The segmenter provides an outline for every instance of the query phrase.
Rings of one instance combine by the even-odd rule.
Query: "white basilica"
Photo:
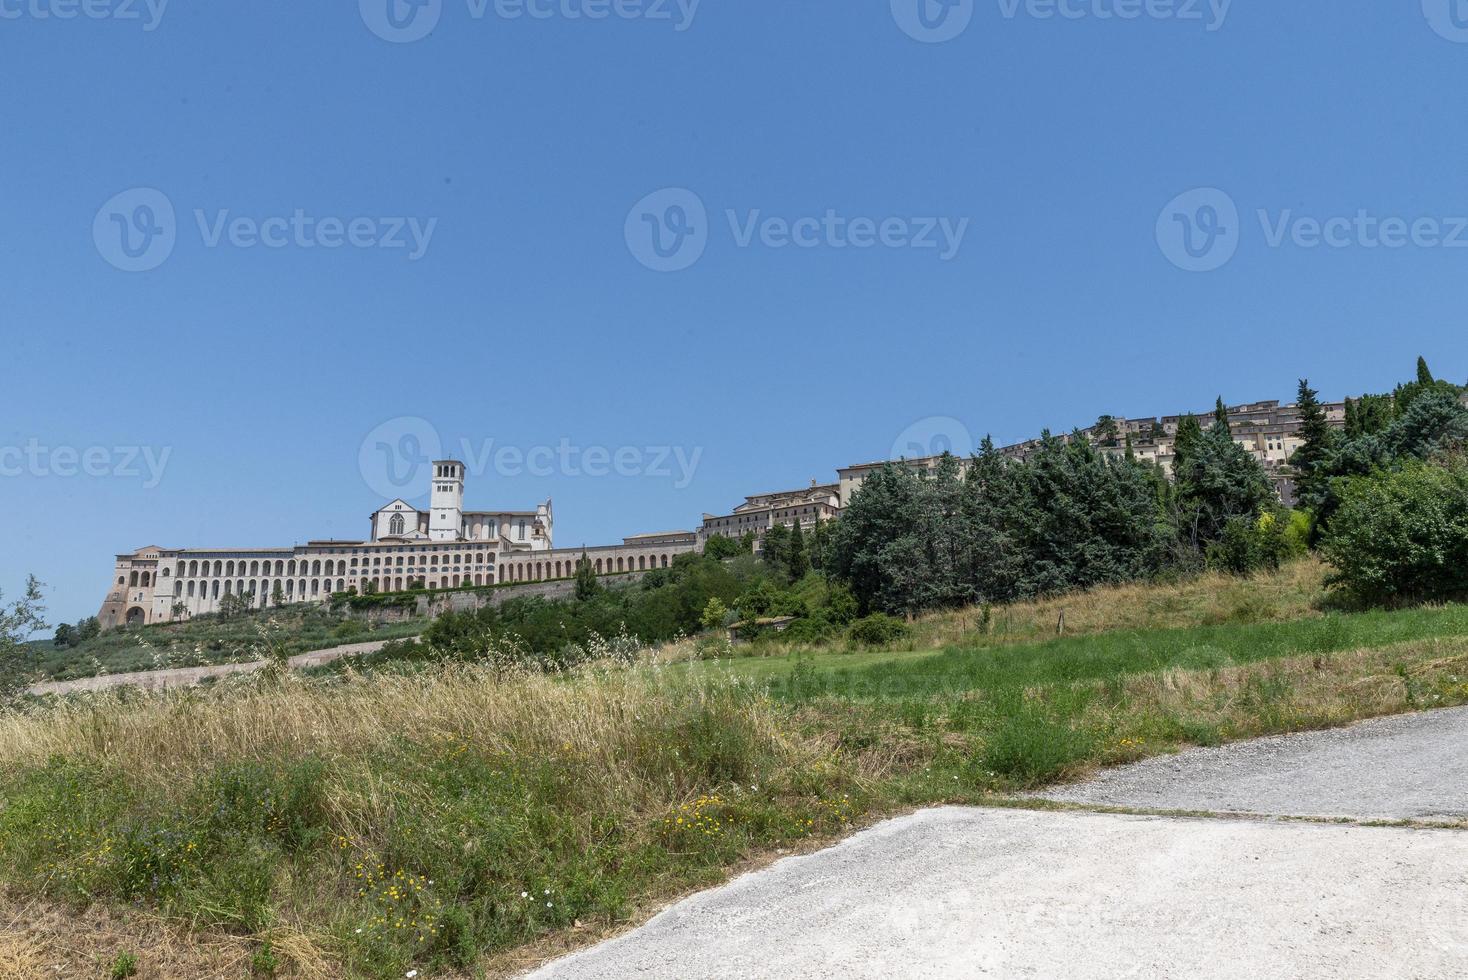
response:
[[[553,548],[553,508],[549,499],[532,511],[464,511],[465,464],[452,459],[434,462],[428,509],[422,512],[400,498],[371,514],[371,536],[365,541],[319,540],[279,549],[171,549],[152,546],[116,556],[112,582],[98,616],[103,628],[175,621],[218,611],[228,596],[245,596],[253,607],[324,601],[340,593],[448,589],[572,578],[578,561],[584,556],[600,576],[667,567],[675,555],[697,550],[697,534],[681,531],[627,537],[620,545],[558,549]]]

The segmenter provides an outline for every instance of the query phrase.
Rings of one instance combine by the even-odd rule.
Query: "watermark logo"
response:
[[[701,0],[465,0],[466,13],[470,21],[480,21],[490,16],[506,21],[572,21],[636,20],[671,24],[675,32],[681,33],[691,29]],[[359,0],[359,11],[363,21],[371,32],[384,40],[395,43],[411,43],[427,37],[441,22],[444,0]]]
[[[443,0],[359,0],[359,11],[363,21],[371,32],[386,41],[394,43],[410,43],[420,40],[433,31],[441,17]]]
[[[829,208],[819,214],[790,216],[768,215],[759,209],[725,209],[724,216],[733,245],[743,250],[757,246],[773,250],[845,249],[934,250],[943,262],[957,256],[971,220],[944,216],[848,216]],[[652,193],[637,203],[629,213],[623,230],[630,253],[645,267],[661,272],[674,272],[689,268],[703,256],[714,228],[702,199],[691,191],[681,188],[671,188]]]
[[[428,487],[432,461],[443,459],[440,435],[431,423],[419,417],[398,417],[382,423],[365,436],[359,448],[358,465],[364,481],[379,496],[390,499],[421,494]]]
[[[1255,210],[1263,245],[1269,249],[1332,250],[1462,249],[1468,247],[1468,215],[1399,216],[1377,214],[1362,208],[1350,214],[1318,215],[1302,214],[1291,208],[1274,211],[1262,208]],[[1218,270],[1232,258],[1247,230],[1233,200],[1225,193],[1212,187],[1181,194],[1164,208],[1157,222],[1157,241],[1164,255],[1179,268],[1196,273]]]
[[[172,447],[136,446],[46,446],[33,437],[23,445],[0,445],[0,478],[32,477],[69,479],[81,476],[96,478],[141,479],[143,488],[151,490],[160,484],[172,453]]]
[[[974,13],[974,0],[890,0],[891,12],[896,23],[908,36],[922,43],[941,43],[952,40],[962,34],[968,28]]]
[[[402,250],[409,261],[417,261],[426,254],[438,225],[438,219],[403,216],[318,216],[298,207],[287,214],[261,217],[234,215],[229,208],[210,210],[192,209],[193,224],[205,248],[325,249]],[[152,188],[135,188],[114,196],[98,211],[93,223],[93,241],[100,255],[114,267],[130,273],[154,270],[171,256],[180,233],[173,204],[165,194]]]
[[[1192,272],[1208,272],[1220,268],[1232,259],[1239,245],[1241,227],[1237,206],[1229,195],[1216,188],[1199,188],[1178,195],[1163,208],[1156,222],[1156,240],[1164,256],[1178,268]]]
[[[150,188],[134,188],[115,195],[98,210],[93,223],[93,241],[100,255],[116,268],[128,272],[145,272],[156,268],[170,257],[176,243],[177,227],[174,208],[169,198],[160,191]]]
[[[944,416],[934,416],[921,419],[904,429],[894,441],[888,459],[920,460],[940,456],[946,452],[960,459],[965,459],[972,455],[975,447],[972,435],[967,426],[956,418]]]
[[[701,258],[708,244],[710,227],[706,207],[698,194],[684,188],[667,188],[648,195],[636,203],[628,214],[624,229],[626,243],[634,258],[648,269],[659,272],[676,272],[689,268]]]
[[[1202,23],[1208,33],[1219,31],[1226,22],[1233,0],[998,0],[1001,14],[1007,20],[1013,20],[1021,16],[1036,20],[1117,20],[1128,21],[1145,19],[1149,20]]]
[[[581,446],[564,437],[554,444],[526,446],[500,442],[494,438],[474,439],[462,436],[453,447],[446,446],[432,422],[412,416],[390,419],[366,434],[359,447],[358,466],[365,483],[379,496],[386,499],[419,497],[430,489],[432,462],[446,458],[446,451],[463,464],[467,478],[489,475],[506,479],[529,477],[645,478],[671,480],[675,489],[685,489],[693,482],[704,448],[666,445]]]
[[[114,20],[123,22],[140,21],[145,32],[152,32],[159,26],[166,11],[169,0],[0,0],[0,20],[71,20],[81,17],[91,20]]]
[[[1468,43],[1468,0],[1422,0],[1422,8],[1429,25],[1439,36],[1456,43]]]

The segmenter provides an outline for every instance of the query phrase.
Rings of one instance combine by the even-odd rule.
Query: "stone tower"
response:
[[[462,538],[465,464],[454,460],[443,460],[433,462],[433,478],[430,503],[429,538],[436,541],[453,541]]]

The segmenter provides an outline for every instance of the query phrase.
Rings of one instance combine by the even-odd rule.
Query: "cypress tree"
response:
[[[1215,425],[1221,426],[1224,432],[1231,434],[1231,426],[1227,409],[1220,394],[1217,399],[1214,416],[1215,420]]]
[[[801,524],[797,517],[790,534],[786,564],[791,582],[799,581],[809,570],[810,566],[809,557]]]
[[[1174,442],[1174,473],[1180,473],[1185,467],[1187,462],[1194,454],[1202,438],[1202,427],[1194,415],[1187,415],[1180,418]]]
[[[584,601],[594,598],[600,590],[600,585],[597,579],[594,566],[584,551],[576,566],[574,591],[577,599]]]
[[[1425,387],[1433,385],[1435,380],[1423,356],[1419,356],[1417,360],[1417,383]]]
[[[1300,410],[1300,433],[1303,444],[1288,460],[1295,471],[1296,496],[1301,505],[1317,510],[1325,495],[1327,480],[1326,467],[1335,445],[1335,434],[1329,425],[1324,408],[1318,397],[1318,392],[1311,388],[1307,379],[1300,379],[1297,402]]]

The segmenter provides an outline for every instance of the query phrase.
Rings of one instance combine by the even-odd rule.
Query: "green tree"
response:
[[[9,704],[26,690],[35,668],[35,651],[27,642],[30,635],[45,629],[43,600],[40,583],[32,576],[27,579],[25,590],[20,598],[7,606],[0,604],[0,705]]]
[[[281,582],[277,580],[273,585],[271,599],[271,605],[279,607],[286,605],[286,597]]]
[[[53,645],[60,648],[67,648],[77,645],[77,640],[75,630],[71,624],[63,623],[57,626],[53,640]]]
[[[1289,462],[1294,471],[1296,498],[1301,505],[1314,511],[1318,510],[1328,491],[1328,466],[1336,447],[1336,434],[1329,425],[1325,410],[1318,397],[1318,392],[1309,385],[1308,379],[1300,379],[1297,396],[1297,404],[1300,410],[1300,434],[1303,445],[1290,457]]]
[[[597,578],[593,563],[584,552],[576,564],[574,593],[576,598],[584,602],[594,599],[602,589]]]
[[[1443,467],[1414,460],[1392,471],[1383,470],[1348,481],[1321,549],[1335,570],[1331,580],[1365,602],[1392,605],[1412,602],[1468,599],[1468,467],[1460,455]]]
[[[783,572],[788,569],[790,559],[789,554],[791,537],[789,528],[781,523],[774,523],[766,531],[763,537],[761,554],[765,563],[772,568]]]
[[[1189,459],[1202,439],[1203,430],[1196,417],[1191,414],[1180,417],[1174,441],[1174,472],[1187,467]]]
[[[810,568],[810,561],[804,534],[801,523],[797,516],[790,533],[786,563],[790,582],[796,582],[803,578]]]
[[[818,516],[813,525],[808,548],[811,567],[817,570],[824,570],[830,537],[830,521],[823,521]]]
[[[1229,522],[1239,518],[1254,519],[1277,502],[1277,494],[1258,461],[1234,441],[1226,425],[1215,424],[1203,433],[1185,455],[1179,454],[1174,473],[1175,484],[1176,522],[1182,541],[1198,556],[1204,556],[1209,545],[1221,539]]]
[[[76,625],[75,631],[78,642],[84,642],[99,636],[101,631],[99,619],[95,616],[81,619]]]
[[[1098,443],[1108,446],[1115,446],[1119,440],[1120,434],[1117,420],[1109,414],[1100,416],[1093,430],[1094,437]]]
[[[736,557],[746,551],[739,540],[721,535],[716,534],[709,537],[705,544],[704,553],[712,558],[720,560]]]
[[[719,629],[723,626],[728,613],[728,608],[718,596],[710,597],[701,615],[701,624],[705,630],[711,631]]]
[[[1214,425],[1221,428],[1231,436],[1231,425],[1228,410],[1220,394],[1216,401],[1214,416]]]

